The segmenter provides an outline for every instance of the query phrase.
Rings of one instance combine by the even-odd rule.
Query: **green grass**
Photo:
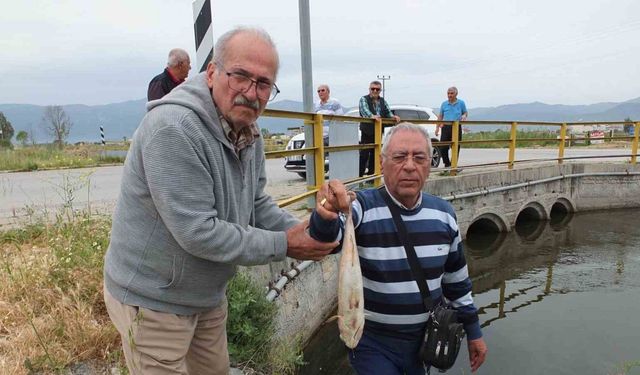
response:
[[[480,140],[484,141],[503,140],[499,142],[474,143],[462,146],[464,147],[473,148],[509,148],[510,131],[497,130],[495,131],[484,131],[464,134],[463,141]],[[516,147],[520,148],[525,147],[537,147],[558,146],[557,135],[555,132],[541,131],[517,131],[516,136]],[[526,141],[529,139],[544,139],[546,140],[532,141]]]
[[[626,361],[616,367],[616,369],[613,375],[619,375],[636,374],[640,374],[640,360],[636,360],[634,361]],[[632,372],[629,371],[633,369],[636,369]]]
[[[68,146],[62,149],[52,145],[37,145],[11,149],[0,149],[0,171],[31,171],[45,169],[72,168],[87,167],[108,164],[118,164],[124,161],[124,157],[107,156],[103,155],[103,146],[94,145]],[[109,146],[108,150],[116,150],[124,146]]]
[[[36,372],[57,373],[72,363],[89,360],[105,361],[113,356],[112,352],[119,350],[117,334],[107,316],[102,299],[102,268],[104,253],[108,243],[110,224],[109,217],[91,217],[85,214],[70,214],[58,215],[54,223],[33,220],[33,224],[0,233],[0,286],[0,335],[5,339],[0,341],[0,356],[6,360],[0,362],[0,373],[22,374]]]
[[[232,363],[241,368],[245,366],[264,373],[275,374],[289,374],[293,373],[297,365],[302,364],[302,347],[300,341],[284,342],[274,338],[275,332],[274,320],[278,309],[275,304],[267,301],[265,297],[265,289],[257,285],[246,272],[239,272],[229,283],[227,293],[229,304],[229,312],[227,326],[227,332],[229,343],[229,352]]]
[[[31,216],[23,227],[0,232],[0,340],[0,374],[63,373],[71,364],[87,361],[104,365],[105,369],[116,366],[123,370],[124,363],[118,334],[108,317],[103,301],[102,288],[103,259],[109,242],[111,219],[106,215],[91,215],[73,210],[70,205],[64,205],[51,223]],[[297,339],[286,342],[274,338],[276,306],[265,299],[265,288],[259,286],[245,273],[239,273],[230,282],[227,293],[229,302],[228,335],[230,356],[233,364],[246,366],[264,373],[291,374],[302,361],[301,344]]]

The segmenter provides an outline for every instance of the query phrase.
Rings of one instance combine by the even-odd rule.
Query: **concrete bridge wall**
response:
[[[451,201],[457,212],[461,232],[465,237],[469,226],[480,220],[487,220],[503,231],[509,231],[514,227],[519,214],[527,209],[534,217],[549,219],[553,205],[558,204],[570,211],[584,211],[617,208],[640,207],[640,167],[623,164],[566,164],[560,165],[531,167],[513,170],[503,170],[481,173],[468,173],[452,178],[429,180],[425,187],[425,191]],[[287,337],[300,337],[306,342],[334,309],[337,302],[337,277],[339,254],[313,264],[286,286],[283,292],[275,301],[279,307],[278,325],[280,335]]]

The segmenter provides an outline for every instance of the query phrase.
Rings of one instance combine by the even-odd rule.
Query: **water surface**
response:
[[[525,223],[506,235],[471,235],[464,244],[473,284],[474,297],[489,352],[486,362],[476,374],[618,374],[623,363],[640,362],[640,210],[632,209],[575,214],[558,220]],[[306,366],[300,370],[300,374],[354,374],[348,363],[346,349],[339,339],[336,323],[329,323],[319,331],[305,351]],[[461,350],[456,366],[447,372],[453,374],[470,374],[466,345]],[[640,374],[640,367],[633,367],[628,374]]]

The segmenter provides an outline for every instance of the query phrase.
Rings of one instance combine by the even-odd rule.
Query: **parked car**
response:
[[[437,116],[431,108],[414,105],[390,105],[391,111],[403,120],[437,120]],[[285,157],[285,170],[296,173],[302,178],[306,178],[306,164],[304,155]],[[305,144],[305,140],[304,133],[300,133],[291,138],[285,148],[288,150],[303,148]],[[439,149],[433,146],[432,167],[436,167],[440,164],[441,156]],[[433,143],[440,140],[435,136],[436,124],[422,124],[427,128]],[[359,110],[356,108],[345,113],[345,116],[359,117]],[[323,132],[324,145],[328,147],[328,127],[324,127]],[[328,156],[325,156],[325,173],[329,170]]]
[[[287,171],[297,173],[301,178],[306,178],[306,155],[292,155],[294,156],[285,157],[285,168]],[[302,133],[297,134],[290,139],[285,149],[288,150],[304,148],[305,142],[305,136],[303,131]],[[328,126],[323,126],[323,140],[324,146],[328,146]],[[328,153],[325,153],[325,174],[329,169]]]

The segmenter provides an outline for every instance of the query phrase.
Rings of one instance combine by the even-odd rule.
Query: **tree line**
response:
[[[57,105],[52,105],[44,107],[41,123],[42,127],[48,135],[52,137],[52,142],[60,148],[63,148],[69,135],[70,131],[73,126],[71,119],[61,106]],[[11,138],[13,138],[15,131],[10,121],[5,117],[4,113],[0,112],[0,148],[12,148]],[[32,131],[31,134],[21,129],[15,136],[16,141],[25,146],[30,142],[35,145],[35,139]]]

